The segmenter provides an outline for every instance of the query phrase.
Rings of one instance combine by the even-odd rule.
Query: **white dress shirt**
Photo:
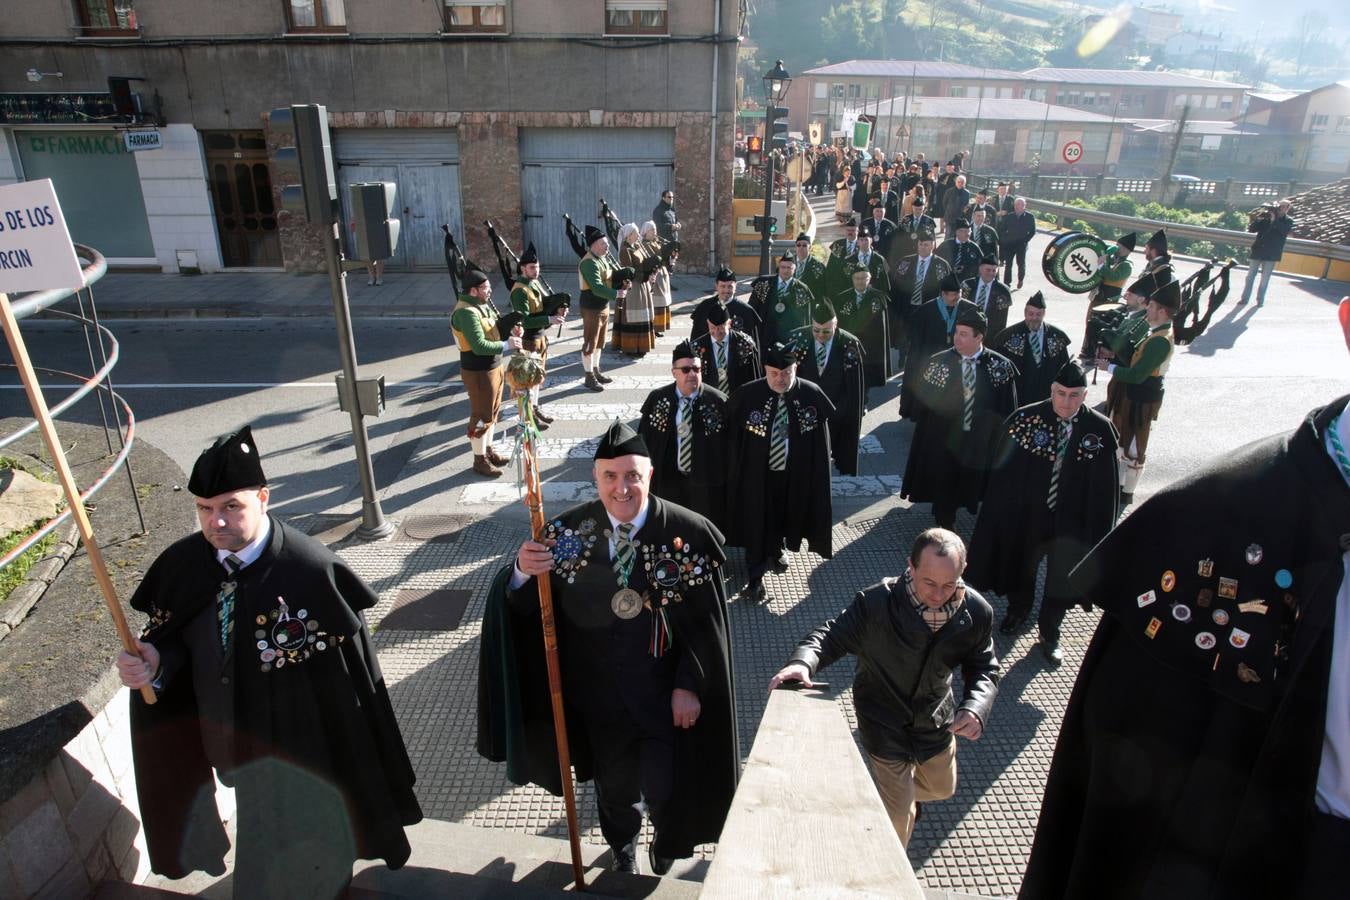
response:
[[[1333,641],[1325,719],[1325,730],[1316,786],[1315,803],[1318,811],[1350,820],[1350,552],[1342,554],[1343,574],[1334,612]],[[1337,420],[1337,432],[1344,446],[1350,447],[1350,414],[1343,412]],[[1328,452],[1335,458],[1329,438],[1325,442]]]
[[[239,551],[235,551],[216,549],[217,561],[228,571],[225,561],[228,556],[233,555],[241,561],[241,569],[250,565],[260,557],[264,550],[270,537],[272,527],[270,521],[270,516],[264,514],[259,532],[252,541]]]

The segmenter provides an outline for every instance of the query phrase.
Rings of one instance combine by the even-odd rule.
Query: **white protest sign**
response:
[[[10,293],[61,288],[80,289],[86,285],[51,179],[43,179],[0,187],[0,292]]]

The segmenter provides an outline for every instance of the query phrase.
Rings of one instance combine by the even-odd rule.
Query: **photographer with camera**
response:
[[[1286,240],[1295,223],[1288,214],[1292,202],[1286,199],[1280,201],[1276,207],[1262,207],[1249,213],[1248,231],[1257,235],[1251,250],[1248,272],[1239,306],[1244,305],[1251,299],[1253,285],[1259,271],[1260,283],[1257,293],[1256,306],[1263,306],[1269,281],[1275,265],[1282,256]]]

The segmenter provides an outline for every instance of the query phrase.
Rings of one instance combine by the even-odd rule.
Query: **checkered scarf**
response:
[[[964,584],[959,581],[957,590],[949,601],[936,609],[928,606],[918,597],[913,584],[913,576],[911,571],[906,570],[904,581],[906,592],[910,601],[921,617],[933,632],[939,631],[961,607],[964,600]]]

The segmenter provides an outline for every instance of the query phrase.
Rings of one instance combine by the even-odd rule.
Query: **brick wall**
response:
[[[143,881],[149,872],[149,861],[140,824],[129,729],[128,691],[123,687],[97,716],[26,786],[0,806],[0,900],[43,897],[64,898],[88,896],[102,880]],[[224,818],[233,816],[233,791],[219,788],[216,801]]]

